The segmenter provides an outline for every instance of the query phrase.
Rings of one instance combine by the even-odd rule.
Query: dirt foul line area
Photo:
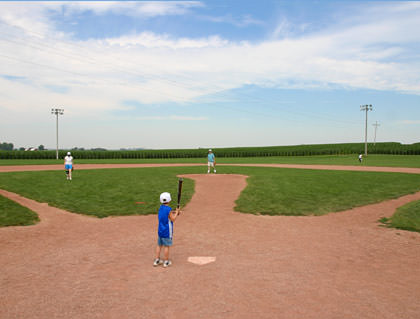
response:
[[[359,166],[335,165],[320,165],[286,164],[219,164],[216,166],[237,166],[260,167],[294,168],[301,169],[337,170],[363,171],[386,172],[396,172],[405,173],[420,174],[420,168],[389,167]],[[76,164],[76,169],[96,169],[119,168],[164,167],[177,167],[200,166],[206,166],[208,165],[193,163],[175,163],[173,164],[169,163],[167,164]],[[0,166],[0,172],[23,171],[32,171],[55,170],[63,170],[63,165],[56,164],[54,165],[26,165],[4,166]]]
[[[246,185],[246,176],[240,175],[183,175],[196,181],[195,194],[175,224],[174,246],[172,252],[173,265],[166,269],[152,266],[156,241],[157,216],[135,216],[99,219],[71,213],[4,191],[0,193],[31,209],[39,214],[41,221],[37,226],[0,228],[0,318],[271,318],[420,318],[420,234],[378,227],[377,219],[392,216],[397,207],[420,198],[420,192],[395,199],[342,212],[316,217],[257,216],[233,212],[234,202]],[[189,262],[193,256],[211,256],[213,262],[200,265]]]

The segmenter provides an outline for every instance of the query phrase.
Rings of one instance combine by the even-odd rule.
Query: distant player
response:
[[[214,173],[216,173],[216,166],[215,168],[216,163],[215,156],[212,151],[212,149],[209,149],[208,154],[208,172],[206,173],[210,173],[211,166],[212,168],[213,166]]]
[[[65,170],[66,174],[67,180],[72,180],[73,161],[73,157],[72,157],[70,152],[67,152],[67,154],[64,159]]]
[[[172,241],[173,235],[173,223],[176,219],[180,212],[178,208],[174,211],[172,209],[169,205],[171,198],[170,193],[165,192],[160,195],[160,199],[161,205],[158,212],[158,219],[159,223],[158,228],[158,238],[156,250],[156,258],[154,261],[153,266],[157,266],[163,263],[163,267],[167,267],[172,264],[169,258],[169,250],[173,243]],[[162,245],[164,249],[164,261],[161,260],[160,257]]]
[[[361,164],[363,159],[363,158],[362,154],[359,154],[359,155],[358,159]]]

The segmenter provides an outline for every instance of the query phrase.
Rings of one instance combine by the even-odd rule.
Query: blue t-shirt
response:
[[[208,162],[214,162],[214,159],[215,157],[213,153],[209,153],[208,156]]]
[[[172,238],[173,234],[173,222],[169,219],[169,215],[171,210],[171,207],[162,204],[159,209],[158,216],[159,224],[158,229],[158,233],[159,237],[164,238]]]

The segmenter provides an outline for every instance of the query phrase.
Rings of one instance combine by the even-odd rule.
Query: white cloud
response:
[[[167,116],[149,116],[137,117],[134,119],[138,120],[151,121],[149,120],[156,121],[204,121],[209,119],[206,117],[201,117],[185,116],[169,115]]]
[[[58,3],[58,6],[63,6],[68,15],[77,12],[91,11],[98,15],[102,15],[109,12],[122,15],[141,17],[151,17],[169,15],[181,15],[189,13],[192,8],[203,7],[204,5],[199,1],[75,1]],[[57,3],[53,3],[52,6],[55,7]]]
[[[43,37],[47,35],[50,36],[55,33],[56,36],[61,33],[55,31],[51,22],[48,17],[49,11],[58,12],[67,16],[88,11],[92,12],[97,15],[103,15],[107,13],[136,17],[150,18],[152,17],[170,15],[182,15],[190,13],[191,9],[205,6],[202,2],[198,1],[49,1],[45,2],[25,1],[14,2],[1,2],[0,20],[7,25],[20,28],[20,29],[33,36]]]
[[[129,47],[138,46],[148,48],[166,48],[170,49],[207,48],[213,47],[220,48],[227,45],[229,41],[223,39],[218,36],[210,36],[206,38],[196,39],[185,38],[173,39],[168,34],[160,35],[151,32],[142,32],[141,34],[124,36],[116,38],[108,38],[103,41],[111,45],[118,45],[122,47]]]
[[[412,44],[417,46],[420,41],[420,34],[412,30],[420,30],[420,5],[410,3],[394,5],[399,13],[395,15],[387,4],[383,12],[376,6],[357,18],[354,24],[346,22],[334,28],[300,38],[270,39],[256,44],[248,42],[233,42],[216,35],[199,38],[174,38],[169,35],[146,32],[101,40],[77,41],[55,31],[45,8],[59,10],[68,5],[73,10],[95,10],[98,14],[109,11],[127,14],[181,14],[194,7],[201,6],[200,2],[114,3],[102,2],[73,3],[49,2],[44,4],[36,3],[0,3],[0,61],[3,75],[24,76],[27,82],[18,83],[0,77],[2,101],[3,107],[34,111],[34,105],[42,106],[54,103],[66,105],[71,109],[89,111],[124,109],[121,105],[123,100],[135,100],[145,104],[173,102],[182,103],[196,101],[212,94],[223,96],[224,91],[252,84],[271,87],[291,88],[340,86],[344,87],[399,91],[420,94],[420,62],[412,58],[408,60],[395,58],[406,54]],[[278,28],[278,33],[287,32],[288,25]],[[62,87],[62,91],[52,92],[53,87]],[[33,29],[44,37],[34,36]],[[410,51],[417,58],[418,53]],[[365,19],[367,14],[371,15],[369,19]]]
[[[403,121],[398,121],[397,124],[406,125],[420,125],[420,120],[401,120]]]
[[[230,14],[225,14],[227,15],[219,16],[205,16],[203,15],[198,17],[199,19],[216,23],[222,23],[231,24],[237,27],[246,27],[252,25],[264,25],[264,22],[260,20],[254,18],[250,15],[244,15],[239,17],[235,17]]]

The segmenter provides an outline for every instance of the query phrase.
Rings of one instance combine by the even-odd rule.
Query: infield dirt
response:
[[[175,223],[174,245],[171,252],[173,265],[166,269],[152,266],[156,241],[157,216],[135,216],[100,219],[74,214],[4,191],[0,193],[40,214],[41,223],[34,226],[1,228],[0,233],[0,318],[316,318],[420,318],[420,234],[379,227],[378,218],[391,216],[397,207],[420,198],[419,193],[343,212],[317,217],[255,216],[233,212],[235,201],[246,184],[246,175],[183,175],[196,181],[196,193]],[[216,257],[216,261],[202,266],[188,262],[188,258],[195,256]]]

